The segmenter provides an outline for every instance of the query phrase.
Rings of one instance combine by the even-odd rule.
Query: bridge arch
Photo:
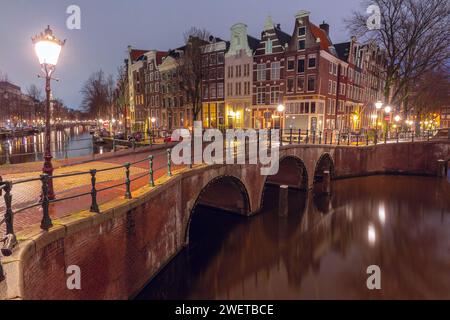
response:
[[[265,180],[265,184],[283,185],[287,185],[291,188],[306,190],[308,189],[308,172],[305,164],[303,160],[296,156],[290,155],[286,155],[281,157],[279,161],[279,169],[276,175],[267,176]]]
[[[325,171],[329,171],[331,179],[335,178],[334,177],[335,172],[334,162],[332,156],[328,153],[323,153],[319,158],[315,166],[313,180],[313,188],[316,192],[317,188],[317,185],[321,184],[323,182],[324,172]]]
[[[189,236],[192,219],[195,213],[196,208],[200,205],[216,208],[226,211],[247,216],[252,212],[250,197],[246,186],[240,179],[232,175],[220,175],[210,180],[199,192],[193,205],[189,210],[189,215],[185,232],[185,243],[189,244]]]

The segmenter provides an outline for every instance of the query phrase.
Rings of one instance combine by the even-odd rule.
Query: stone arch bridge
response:
[[[416,142],[362,147],[315,145],[288,145],[280,148],[280,165],[278,174],[274,176],[261,176],[259,165],[203,165],[177,172],[173,176],[158,180],[156,188],[145,187],[133,193],[133,199],[117,199],[102,206],[100,215],[85,211],[54,221],[54,227],[47,232],[41,230],[37,227],[17,234],[20,241],[12,256],[2,260],[6,279],[0,282],[0,298],[52,299],[127,299],[135,294],[188,243],[191,218],[198,204],[211,206],[249,216],[258,213],[261,208],[265,184],[287,185],[294,188],[309,189],[324,181],[324,172],[329,172],[332,179],[385,173],[435,175],[442,172],[440,160],[450,161],[450,142]],[[68,290],[66,284],[67,279],[66,268],[72,265],[78,265],[82,273],[82,290]]]

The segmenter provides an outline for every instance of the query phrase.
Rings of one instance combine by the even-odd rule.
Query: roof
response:
[[[326,32],[317,26],[310,22],[310,24],[309,22],[311,32],[317,41],[318,38],[320,38],[320,46],[321,50],[324,50],[329,52],[332,45],[332,44]]]
[[[278,27],[274,27],[275,32],[280,43],[283,47],[287,44],[289,44],[291,40],[291,36],[288,34],[284,32],[279,28]]]
[[[136,61],[140,57],[149,51],[150,50],[142,50],[134,49],[130,51],[130,56],[132,60],[132,61]]]
[[[168,53],[169,52],[163,51],[157,51],[156,54],[156,64],[159,65],[162,63],[163,59]]]
[[[251,49],[251,50],[255,51],[258,47],[260,42],[260,40],[251,36],[248,35],[247,37],[249,46]]]
[[[336,50],[338,56],[341,60],[348,61],[350,46],[350,42],[345,42],[343,43],[335,44],[334,46]]]

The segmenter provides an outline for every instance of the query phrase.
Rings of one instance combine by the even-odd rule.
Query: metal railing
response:
[[[34,178],[15,181],[3,181],[0,175],[0,197],[3,193],[5,208],[4,218],[0,221],[0,228],[4,223],[6,227],[6,235],[2,240],[4,244],[1,251],[4,256],[11,255],[13,248],[17,242],[14,230],[14,216],[33,208],[41,206],[42,210],[42,217],[40,226],[42,230],[47,230],[53,226],[49,211],[50,205],[60,202],[90,195],[90,212],[101,213],[97,199],[98,194],[121,186],[125,186],[124,198],[131,199],[132,195],[131,187],[132,183],[140,179],[147,178],[149,187],[155,187],[155,172],[162,169],[166,171],[162,173],[169,177],[173,176],[172,157],[172,148],[160,152],[148,156],[143,159],[104,169],[91,169],[87,171],[49,176],[44,174]],[[390,142],[398,143],[422,140],[429,141],[433,133],[429,131],[419,135],[409,131],[397,131],[394,135],[381,137],[350,133],[313,131],[297,129],[282,129],[280,133],[280,145],[287,144],[307,145],[311,144],[324,145],[344,145],[357,147],[365,145],[375,145]],[[53,200],[49,199],[49,181],[55,182],[59,179],[84,175],[90,178],[90,191],[82,192]],[[17,185],[40,181],[41,191],[40,199],[36,202],[16,210],[13,209],[12,200],[12,192]],[[99,186],[99,184],[110,181],[97,182],[97,174],[122,169],[125,177],[120,182],[105,186]],[[148,162],[148,171],[131,177],[131,168],[144,162]],[[231,146],[225,147],[225,155],[232,148],[232,154],[235,160],[239,149],[236,143]],[[251,143],[260,144],[258,130],[255,142],[246,140],[244,150],[246,157]],[[267,144],[269,150],[274,146],[270,130],[269,129]],[[155,168],[154,164],[157,157],[165,157],[166,161],[162,161],[161,165]],[[187,167],[191,170],[193,160]],[[194,156],[191,151],[191,161]]]

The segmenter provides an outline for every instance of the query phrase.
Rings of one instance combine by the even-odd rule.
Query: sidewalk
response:
[[[167,155],[160,150],[146,153],[129,154],[101,161],[96,161],[58,168],[54,170],[54,175],[68,174],[82,172],[87,172],[92,169],[101,170],[116,167],[128,162],[133,162],[146,159],[151,154],[155,155],[154,162],[154,180],[167,174]],[[89,192],[91,188],[91,174],[84,174],[68,177],[54,178],[54,190],[57,199]],[[21,184],[12,185],[12,202],[13,212],[31,205],[38,203],[42,188],[40,180]],[[82,210],[89,209],[91,202],[91,195],[87,195],[50,204],[50,215],[52,219],[63,217]],[[117,185],[125,182],[125,168],[117,168],[112,170],[96,173],[96,190]],[[42,218],[42,208],[37,206],[14,215],[14,227],[16,232],[34,224],[39,224]],[[143,177],[131,182],[131,190],[133,191],[149,184],[149,161],[144,161],[130,167],[130,180],[142,175]],[[125,184],[97,193],[97,201],[99,205],[125,195]],[[28,172],[14,173],[3,175],[3,180],[15,181],[37,177],[41,174],[41,170]],[[5,204],[2,197],[0,203],[0,212],[5,213]],[[1,225],[0,234],[4,234],[5,225]],[[182,169],[173,165],[173,170]]]

